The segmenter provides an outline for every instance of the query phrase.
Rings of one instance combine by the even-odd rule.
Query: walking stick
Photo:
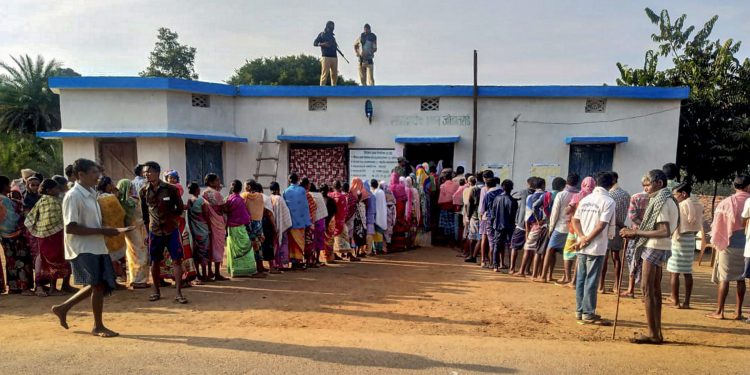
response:
[[[620,292],[621,288],[622,276],[624,272],[624,265],[625,253],[627,249],[629,239],[624,239],[624,242],[621,256],[620,271],[616,286],[617,300],[615,317],[613,327],[613,333],[612,338],[614,341],[615,337],[619,313],[620,297]]]

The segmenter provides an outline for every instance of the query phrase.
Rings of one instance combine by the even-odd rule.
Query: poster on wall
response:
[[[391,171],[397,164],[397,158],[394,154],[394,149],[349,149],[349,176],[354,177],[358,177],[364,180],[376,179],[380,181],[389,181],[390,177]]]
[[[560,177],[561,171],[560,165],[553,163],[535,163],[531,165],[530,172],[530,176],[535,176],[544,178],[546,181],[547,190],[551,189],[552,180],[557,177]]]
[[[480,171],[489,170],[493,171],[495,176],[499,178],[502,181],[507,179],[511,179],[511,164],[507,163],[484,163],[480,165]]]

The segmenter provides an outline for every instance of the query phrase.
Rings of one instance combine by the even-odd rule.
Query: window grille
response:
[[[192,106],[195,107],[199,107],[206,108],[210,107],[210,100],[209,95],[192,94]]]
[[[607,99],[605,98],[587,98],[585,106],[585,113],[602,113],[606,111],[606,107]]]
[[[323,97],[312,97],[310,98],[309,99],[309,111],[326,111],[327,109],[327,98]]]
[[[438,111],[439,109],[439,102],[440,98],[438,97],[432,97],[428,98],[421,98],[421,103],[420,110],[423,111]]]

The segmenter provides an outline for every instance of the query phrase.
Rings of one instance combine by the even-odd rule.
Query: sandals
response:
[[[160,300],[160,294],[151,294],[149,297],[149,301],[152,302],[154,302]]]
[[[186,298],[183,296],[178,296],[173,300],[177,303],[182,304],[187,304],[188,302],[187,298]]]

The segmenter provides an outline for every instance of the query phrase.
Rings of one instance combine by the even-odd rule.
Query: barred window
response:
[[[307,100],[309,100],[309,111],[326,111],[327,109],[327,98],[323,97],[311,97]]]
[[[587,98],[585,106],[585,113],[602,113],[606,111],[607,98]]]
[[[439,102],[440,98],[438,97],[431,97],[427,98],[421,98],[421,103],[420,110],[423,111],[438,111],[439,109]]]
[[[195,107],[199,107],[206,108],[210,107],[210,99],[209,95],[192,94],[192,106]]]

